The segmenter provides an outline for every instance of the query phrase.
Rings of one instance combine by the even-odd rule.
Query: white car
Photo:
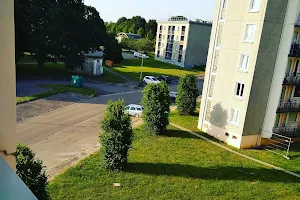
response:
[[[144,108],[140,105],[132,104],[129,105],[125,107],[125,112],[129,114],[131,116],[138,117],[138,118],[142,115],[143,109]]]
[[[138,52],[134,52],[134,56],[139,58],[150,59],[148,58],[150,57],[145,54]]]
[[[169,95],[172,101],[175,101],[177,97],[178,93],[176,92],[170,92]]]
[[[156,78],[153,76],[145,76],[143,80],[146,84],[152,84],[150,83],[158,84],[161,82]]]

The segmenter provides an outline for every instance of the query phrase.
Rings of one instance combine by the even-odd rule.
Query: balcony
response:
[[[173,35],[175,34],[175,30],[170,30],[169,29],[168,34]]]
[[[158,38],[158,41],[161,42],[162,40],[162,38]]]
[[[277,109],[277,113],[292,112],[300,112],[300,103],[296,102],[280,102],[278,107]]]
[[[284,78],[283,85],[300,85],[300,74],[295,72],[296,73],[286,73]]]
[[[185,31],[183,31],[182,30],[181,35],[185,35]]]
[[[273,130],[274,133],[289,137],[299,137],[300,135],[300,123],[298,122],[293,122],[291,123],[290,123],[282,127],[274,127]]]
[[[174,43],[174,39],[168,39],[167,42],[170,43]]]
[[[173,48],[166,48],[166,52],[168,52],[172,53]]]
[[[162,33],[162,30],[159,30],[159,33]]]
[[[291,57],[300,57],[300,44],[292,44],[291,47],[289,55]]]

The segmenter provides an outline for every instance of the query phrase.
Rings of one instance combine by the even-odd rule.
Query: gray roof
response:
[[[93,52],[91,51],[86,54],[84,54],[84,56],[89,57],[101,58],[104,57],[104,53],[101,51],[97,51]]]

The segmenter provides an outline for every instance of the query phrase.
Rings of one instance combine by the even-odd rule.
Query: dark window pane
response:
[[[296,87],[295,90],[294,97],[300,97],[300,87]]]

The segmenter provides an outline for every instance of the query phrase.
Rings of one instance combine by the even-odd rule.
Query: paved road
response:
[[[17,130],[18,140],[30,146],[39,158],[43,161],[45,166],[47,166],[47,174],[52,176],[60,172],[65,167],[76,163],[80,159],[96,151],[99,147],[99,138],[100,128],[99,123],[103,117],[105,110],[107,101],[110,100],[124,99],[125,104],[139,104],[141,100],[142,96],[140,89],[133,91],[128,91],[121,93],[109,94],[101,96],[70,105],[62,108],[24,121],[17,124]],[[171,85],[170,90],[174,91],[177,85]],[[200,80],[198,85],[202,86],[202,81]]]

